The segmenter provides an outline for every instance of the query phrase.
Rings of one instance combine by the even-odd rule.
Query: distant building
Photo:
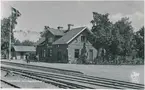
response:
[[[12,58],[19,59],[25,59],[26,54],[31,53],[31,54],[35,54],[36,52],[36,48],[33,46],[13,46],[11,51],[13,52],[11,54]]]
[[[83,48],[84,43],[85,43],[86,49],[86,55],[88,60],[93,61],[94,59],[97,55],[97,51],[88,40],[86,36],[89,34],[87,33],[91,33],[89,29],[85,27],[80,27],[78,28],[74,28],[70,30],[61,30],[50,28],[47,29],[48,31],[46,36],[41,38],[40,39],[37,43],[36,52],[36,53],[39,57],[39,61],[52,62],[72,63],[76,63],[79,58],[80,54],[81,56],[81,51]]]

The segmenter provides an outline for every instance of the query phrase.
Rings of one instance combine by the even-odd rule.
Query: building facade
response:
[[[88,61],[92,61],[96,58],[97,54],[97,51],[92,45],[87,38],[88,33],[90,33],[91,32],[87,29],[89,28],[83,27],[78,27],[80,28],[75,28],[70,30],[66,32],[62,31],[65,33],[63,35],[62,33],[60,37],[56,39],[56,36],[58,35],[52,35],[53,39],[51,43],[45,42],[47,41],[46,38],[43,40],[43,42],[38,44],[37,47],[36,51],[40,56],[44,56],[39,58],[40,60],[41,61],[52,62],[69,63],[77,63],[77,60],[80,58],[81,52],[85,44],[85,46],[87,59]],[[44,48],[44,50],[42,50],[42,52],[41,53],[39,49],[43,49]],[[52,36],[50,35],[49,35],[50,37],[46,37],[49,39]],[[51,51],[46,51],[50,49],[51,49]],[[40,47],[41,44],[43,45],[45,45]],[[49,32],[49,33],[53,34],[50,32]],[[51,56],[46,56],[49,55]],[[59,29],[58,31],[60,31]],[[46,54],[43,54],[44,53]],[[43,55],[40,55],[41,54]]]
[[[20,59],[25,60],[26,58],[25,59],[27,53],[28,54],[35,54],[36,52],[36,48],[33,46],[13,46],[11,52],[11,56],[13,60],[13,58],[16,59]]]

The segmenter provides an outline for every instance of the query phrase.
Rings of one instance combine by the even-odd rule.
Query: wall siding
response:
[[[16,55],[17,59],[21,59],[21,57],[20,52],[16,52]]]
[[[68,53],[67,49],[68,45],[64,44],[60,45],[53,45],[53,54],[52,58],[53,56],[53,61],[55,62],[68,63]],[[59,51],[61,55],[59,56],[61,57],[58,57],[58,53]]]
[[[68,44],[64,44],[52,45],[53,44],[49,42],[46,40],[41,46],[41,44],[37,46],[37,53],[39,56],[39,61],[51,62],[55,62],[68,63],[76,63],[76,60],[78,59],[74,58],[74,53],[75,49],[79,49],[79,53],[81,54],[81,49],[83,48],[83,44],[85,43],[81,42],[81,37],[82,35],[85,36],[87,35],[87,31],[86,30],[83,32],[77,37],[67,45]],[[93,47],[89,41],[86,42],[86,48],[88,53],[91,48],[93,51],[93,60],[97,55],[97,50]],[[49,34],[45,37],[47,38],[52,37],[54,41],[53,42],[62,36],[56,37],[51,34],[52,33],[47,33]],[[47,51],[49,49],[47,45],[49,44],[49,46],[52,46],[52,55],[50,58],[48,55],[49,51]],[[44,58],[42,55],[42,51],[45,50],[46,50],[46,53],[47,55],[46,54]],[[59,55],[58,51],[61,54],[60,57],[58,57]],[[89,57],[88,55],[87,59],[89,59]],[[88,54],[89,56],[89,52]]]
[[[38,45],[36,49],[36,52],[39,57],[39,61],[41,61],[41,62],[53,62],[52,56],[49,56],[49,53],[50,53],[50,49],[52,49],[52,42],[54,42],[55,39],[55,36],[49,32],[49,30],[46,36],[46,40],[41,44]],[[52,42],[49,42],[49,38],[52,38],[53,41]],[[45,53],[44,53],[44,50],[45,50]],[[45,54],[45,55],[44,55]]]
[[[81,42],[81,36],[86,36],[86,34],[87,36],[86,31],[83,32],[71,42],[68,46],[68,55],[69,63],[76,63],[77,59],[77,58],[74,57],[74,53],[75,49],[79,49],[79,54],[81,54],[81,49],[83,48],[83,44],[85,43]],[[92,49],[93,51],[93,59],[96,58],[97,54],[97,51],[87,39],[86,44],[86,49],[88,53],[88,55],[87,59],[89,59],[89,50]]]

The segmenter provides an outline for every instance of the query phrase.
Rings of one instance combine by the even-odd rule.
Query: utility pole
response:
[[[11,31],[10,30],[9,37],[10,37],[10,40],[9,40],[9,60],[11,60]],[[11,30],[11,29],[10,29]]]
[[[12,7],[11,8],[11,12],[10,21],[10,25],[9,30],[10,28],[9,35],[9,60],[11,60],[11,36],[13,29],[12,31],[13,27],[12,29],[13,22],[12,21],[13,19],[16,20],[18,16],[19,18],[21,15],[21,13],[16,9]]]
[[[11,60],[11,33],[12,29],[11,31],[12,27],[11,29],[12,21],[11,19],[13,18],[10,18],[10,24],[9,31],[10,29],[9,34],[9,60]],[[11,17],[12,15],[12,9],[11,11]]]

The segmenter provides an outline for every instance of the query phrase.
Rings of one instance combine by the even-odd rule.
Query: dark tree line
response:
[[[91,30],[93,33],[93,35],[89,35],[88,38],[89,38],[91,42],[98,51],[98,53],[96,59],[95,58],[94,63],[99,64],[143,64],[144,62],[144,26],[139,30],[136,32],[133,31],[133,28],[131,24],[131,21],[129,21],[129,18],[125,17],[113,24],[108,18],[109,14],[100,14],[96,12],[93,12],[93,19],[91,22],[93,26]]]
[[[31,46],[35,45],[35,42],[29,40],[25,40],[21,42],[19,40],[15,39],[14,44],[14,45],[25,46]]]

